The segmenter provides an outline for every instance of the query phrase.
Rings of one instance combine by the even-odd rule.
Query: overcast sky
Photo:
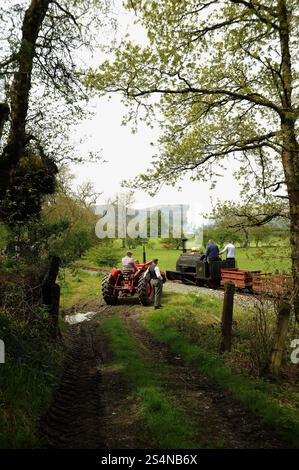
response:
[[[104,164],[85,163],[80,165],[71,165],[71,172],[76,176],[75,185],[88,180],[93,182],[96,190],[103,193],[98,202],[102,203],[115,193],[125,191],[121,187],[121,180],[132,178],[148,169],[151,163],[151,158],[155,150],[149,143],[156,142],[159,135],[157,124],[153,130],[141,124],[137,134],[132,134],[130,127],[122,127],[121,122],[126,110],[120,101],[120,97],[115,94],[110,101],[105,98],[93,99],[90,105],[95,113],[94,119],[82,122],[76,129],[76,134],[73,138],[76,143],[81,139],[85,141],[80,145],[83,152],[94,151],[100,151],[103,159],[108,162]],[[186,177],[181,185],[182,191],[174,187],[165,187],[153,198],[142,191],[136,191],[135,196],[136,203],[148,206],[159,204],[196,204],[204,212],[209,212],[212,206],[217,200],[238,199],[239,187],[231,174],[233,167],[231,163],[228,169],[219,180],[216,190],[210,191],[208,183],[192,182]],[[119,24],[118,33],[119,38],[125,31],[129,32],[136,41],[144,43],[145,39],[144,32],[133,23],[134,19],[132,15],[125,13],[120,6],[121,2],[117,2],[117,19]],[[88,65],[97,65],[100,60],[100,55],[86,59]]]

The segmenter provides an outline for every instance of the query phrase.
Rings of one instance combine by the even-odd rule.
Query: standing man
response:
[[[157,309],[161,308],[161,301],[163,286],[163,278],[162,278],[160,270],[158,266],[158,259],[153,259],[153,264],[149,267],[148,271],[151,279],[152,284],[154,288],[155,295],[154,304],[154,308]]]
[[[219,254],[224,254],[222,253],[226,252],[226,260],[228,261],[228,265],[227,267],[231,268],[235,268],[236,263],[235,262],[236,247],[235,247],[231,241],[229,241],[229,242]]]
[[[218,261],[220,260],[219,255],[219,249],[215,242],[213,240],[209,240],[208,242],[208,246],[205,254],[209,264],[209,273],[212,283],[211,287],[216,288],[214,287],[220,285],[220,269]]]
[[[208,246],[205,254],[208,261],[210,262],[219,260],[219,249],[218,247],[213,240],[209,240],[208,242]]]

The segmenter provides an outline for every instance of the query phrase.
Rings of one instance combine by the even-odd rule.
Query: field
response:
[[[276,246],[262,246],[258,248],[254,247],[241,248],[237,246],[237,264],[240,269],[259,270],[266,272],[273,272],[277,271],[281,273],[290,272],[290,257],[289,250],[283,246],[278,245]],[[166,249],[163,248],[157,243],[155,247],[146,247],[147,260],[158,258],[161,270],[175,270],[176,262],[182,250]],[[76,264],[98,267],[97,261],[98,255],[104,250],[100,247],[92,247]],[[134,258],[142,262],[142,247],[140,246],[133,250]],[[119,258],[119,263],[126,250],[126,249],[121,250],[117,245],[115,248],[109,248],[109,251],[115,251]]]

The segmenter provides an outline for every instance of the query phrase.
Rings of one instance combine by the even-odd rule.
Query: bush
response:
[[[121,254],[119,251],[115,250],[105,249],[107,250],[98,251],[96,255],[96,264],[101,267],[112,267],[117,266],[121,259]]]
[[[5,364],[1,365],[0,384],[0,401],[4,406],[0,406],[0,448],[28,448],[40,446],[39,438],[38,420],[51,399],[52,390],[56,385],[62,369],[63,355],[62,345],[53,341],[50,337],[49,320],[49,313],[44,307],[34,303],[34,296],[28,292],[28,286],[26,282],[21,283],[20,277],[2,275],[1,285],[2,293],[0,307],[0,338],[5,342]]]

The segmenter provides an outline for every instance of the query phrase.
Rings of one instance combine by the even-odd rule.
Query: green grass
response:
[[[237,248],[237,259],[238,267],[242,269],[256,270],[260,270],[266,272],[275,272],[276,270],[280,272],[290,272],[291,266],[290,253],[288,249],[283,247],[270,247],[264,246],[259,248],[252,247],[244,248]]]
[[[93,300],[99,297],[101,290],[101,281],[102,275],[97,273],[90,273],[82,270],[65,268],[60,274],[59,283],[61,287],[61,299],[60,304],[62,309],[67,309],[80,302]]]
[[[213,352],[217,352],[220,344],[221,318],[223,303],[223,298],[212,295],[207,291],[203,293],[176,294],[165,289],[163,296],[163,312],[167,326],[175,329],[189,336],[191,340],[199,342],[204,348]],[[235,325],[233,330],[234,338],[234,347],[238,349],[236,354],[242,366],[242,363],[240,355],[244,356],[244,369],[246,362],[250,362],[250,358],[247,354],[252,346],[251,340],[255,325],[255,312],[253,306],[245,308],[235,303],[234,308],[234,317]],[[267,333],[269,336],[275,325],[276,316],[274,311],[269,308],[267,303],[267,316],[266,320],[268,328]],[[226,359],[233,360],[233,356]],[[245,351],[242,354],[242,347]]]
[[[28,312],[2,310],[0,316],[0,337],[4,340],[6,347],[5,364],[0,364],[0,448],[35,448],[41,446],[39,430],[39,419],[49,404],[51,399],[53,390],[59,381],[64,356],[62,346],[49,338],[49,325],[48,318],[43,310],[37,308]],[[30,315],[30,321],[28,321],[27,315]]]
[[[299,410],[281,404],[277,398],[277,389],[275,385],[260,379],[255,379],[242,375],[234,373],[230,367],[226,366],[221,358],[214,353],[196,344],[184,333],[170,327],[169,324],[171,317],[174,313],[172,309],[164,308],[158,312],[150,313],[146,318],[145,325],[149,332],[159,340],[169,345],[172,351],[182,356],[186,363],[198,369],[222,387],[230,391],[234,396],[248,407],[252,412],[261,417],[264,422],[274,427],[278,433],[295,447],[299,447]]]
[[[158,370],[150,363],[143,358],[139,352],[139,348],[137,343],[130,335],[122,321],[119,317],[114,317],[106,320],[104,326],[104,333],[108,335],[111,339],[112,351],[114,355],[116,364],[121,370],[128,383],[140,401],[141,409],[141,413],[149,428],[158,448],[193,448],[197,447],[192,440],[193,433],[190,419],[186,417],[173,397],[166,394],[161,385],[161,377],[166,374],[166,370]]]
[[[0,449],[11,448],[35,448],[41,445],[39,433],[39,418],[42,413],[47,407],[51,400],[53,388],[53,380],[41,370],[26,364],[17,364],[13,361],[9,360],[5,364],[1,365],[0,384],[0,400],[1,404],[0,413]]]

